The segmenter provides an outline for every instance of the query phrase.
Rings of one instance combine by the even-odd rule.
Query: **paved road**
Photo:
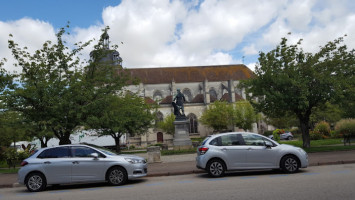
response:
[[[45,200],[51,199],[96,200],[103,199],[108,200],[113,199],[152,200],[167,199],[171,200],[178,199],[187,199],[202,200],[215,199],[219,200],[224,199],[274,199],[323,199],[355,199],[355,164],[346,164],[342,165],[338,165],[316,166],[303,169],[297,174],[285,174],[273,171],[255,171],[230,173],[226,177],[215,179],[209,177],[205,174],[195,174],[176,176],[153,177],[130,181],[127,185],[119,187],[114,187],[103,184],[80,185],[70,186],[62,186],[55,188],[48,188],[46,191],[38,193],[28,193],[24,187],[14,188],[8,188],[0,190],[0,200],[28,199]]]

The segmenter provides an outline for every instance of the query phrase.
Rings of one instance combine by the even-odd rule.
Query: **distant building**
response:
[[[131,85],[125,88],[145,98],[148,103],[159,103],[158,119],[162,120],[173,112],[171,104],[178,88],[184,94],[187,102],[185,102],[185,115],[190,119],[190,136],[206,136],[212,133],[212,130],[199,123],[198,119],[202,116],[203,113],[210,104],[217,100],[224,100],[230,102],[235,102],[245,98],[245,93],[236,87],[240,80],[248,79],[252,76],[253,72],[244,65],[218,65],[214,66],[173,67],[155,68],[150,68],[128,69],[131,75],[142,81],[139,85]],[[151,129],[149,134],[132,138],[130,138],[130,143],[142,146],[157,143],[161,143],[172,144],[173,137],[164,133],[158,129]]]
[[[199,119],[210,104],[217,100],[224,100],[230,102],[234,102],[245,98],[245,92],[237,88],[239,81],[250,78],[254,73],[244,65],[240,64],[238,65],[193,66],[189,67],[173,67],[128,69],[131,75],[139,79],[141,83],[137,85],[128,85],[126,89],[145,98],[146,102],[151,104],[155,103],[159,103],[159,109],[157,114],[158,120],[162,120],[173,112],[171,104],[178,88],[185,95],[186,101],[184,105],[185,109],[185,115],[190,119],[190,126],[189,130],[190,136],[205,137],[213,132],[205,126],[199,123]],[[171,145],[173,140],[173,136],[166,134],[161,130],[152,127],[147,134],[140,136],[127,138],[128,145],[146,146],[151,144],[160,143]],[[117,51],[109,49],[109,37],[107,33],[102,34],[104,49],[108,51],[107,56],[100,58],[103,62],[115,63],[114,65],[120,66],[122,61]],[[90,53],[91,59],[95,59],[95,50]]]

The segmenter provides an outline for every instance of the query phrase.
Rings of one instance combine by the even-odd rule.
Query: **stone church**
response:
[[[156,103],[159,105],[158,112],[158,120],[162,120],[173,112],[171,104],[178,88],[184,94],[186,101],[184,105],[185,114],[190,122],[189,133],[191,137],[203,137],[212,133],[212,130],[199,123],[199,119],[210,104],[217,100],[224,100],[230,102],[234,102],[245,98],[245,93],[236,87],[240,80],[251,78],[253,72],[244,65],[216,65],[214,66],[202,66],[180,67],[149,68],[129,69],[130,75],[137,78],[141,81],[139,85],[129,85],[126,89],[132,92],[137,93],[149,103]],[[173,139],[173,135],[164,134],[160,129],[150,129],[148,134],[141,136],[130,138],[130,144],[141,146],[158,143],[172,144]]]
[[[217,100],[224,100],[230,102],[234,102],[245,98],[245,93],[237,88],[239,81],[249,78],[254,74],[249,68],[242,64],[236,65],[225,65],[203,66],[178,67],[142,68],[134,68],[128,69],[131,76],[140,79],[140,84],[136,85],[130,85],[126,87],[127,90],[139,94],[139,96],[144,97],[147,103],[157,103],[159,106],[157,115],[158,120],[162,120],[174,112],[171,104],[178,88],[184,94],[186,101],[184,105],[185,114],[189,120],[189,133],[191,137],[203,137],[212,133],[212,130],[199,123],[199,119],[210,104]],[[144,147],[151,144],[162,143],[169,145],[173,144],[173,135],[165,134],[163,131],[156,128],[151,128],[147,134],[140,136],[127,138],[127,143],[130,145],[140,146]],[[100,60],[104,62],[108,61],[120,67],[122,62],[119,52],[109,49],[109,36],[106,32],[101,36],[104,42],[104,47],[108,52],[106,57]],[[91,60],[95,52],[94,50],[90,53]]]

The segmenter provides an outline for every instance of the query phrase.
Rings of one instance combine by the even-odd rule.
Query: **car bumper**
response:
[[[133,179],[142,177],[147,176],[148,171],[147,164],[135,164],[133,167],[126,171],[128,171],[128,179]]]
[[[205,169],[208,161],[207,157],[202,155],[200,155],[196,157],[196,167],[199,169]]]

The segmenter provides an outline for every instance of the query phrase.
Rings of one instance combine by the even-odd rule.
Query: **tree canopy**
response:
[[[302,133],[304,147],[310,147],[309,128],[310,117],[313,108],[320,106],[329,101],[333,101],[337,99],[341,99],[344,95],[349,94],[351,88],[354,88],[354,71],[355,65],[354,50],[347,50],[347,46],[343,42],[343,38],[339,38],[320,47],[319,51],[315,53],[305,53],[301,47],[301,40],[295,45],[288,44],[287,38],[282,38],[280,44],[274,49],[266,53],[260,51],[259,58],[259,62],[256,67],[254,77],[248,80],[243,81],[241,86],[246,88],[247,98],[256,100],[254,104],[258,110],[271,117],[279,116],[289,112],[295,113],[299,121]]]
[[[103,37],[100,38],[98,42],[94,47],[92,58],[89,62],[82,62],[79,58],[79,54],[91,41],[83,43],[79,42],[71,50],[63,39],[66,29],[62,27],[56,35],[58,40],[54,43],[51,41],[46,41],[41,48],[33,54],[29,53],[26,47],[22,48],[12,40],[9,40],[9,47],[17,63],[14,65],[22,67],[22,71],[17,75],[18,79],[18,85],[5,93],[7,107],[12,110],[21,112],[26,121],[33,126],[33,135],[41,140],[42,145],[45,146],[47,141],[54,135],[60,140],[59,144],[67,144],[71,143],[70,136],[77,128],[83,125],[92,111],[92,106],[100,104],[102,98],[115,94],[119,91],[127,84],[130,79],[125,71],[122,67],[104,59],[111,50],[104,43]],[[108,27],[103,30],[103,34],[107,33]]]
[[[115,140],[116,146],[116,151],[119,152],[120,150],[120,137],[125,134],[129,134],[131,136],[140,135],[146,133],[148,129],[152,124],[154,118],[149,105],[145,103],[144,99],[128,92],[127,94],[116,96],[118,95],[111,95],[106,97],[102,99],[103,102],[94,106],[90,116],[86,122],[86,129],[95,129],[96,132],[95,135],[100,136],[108,135],[112,136]]]

